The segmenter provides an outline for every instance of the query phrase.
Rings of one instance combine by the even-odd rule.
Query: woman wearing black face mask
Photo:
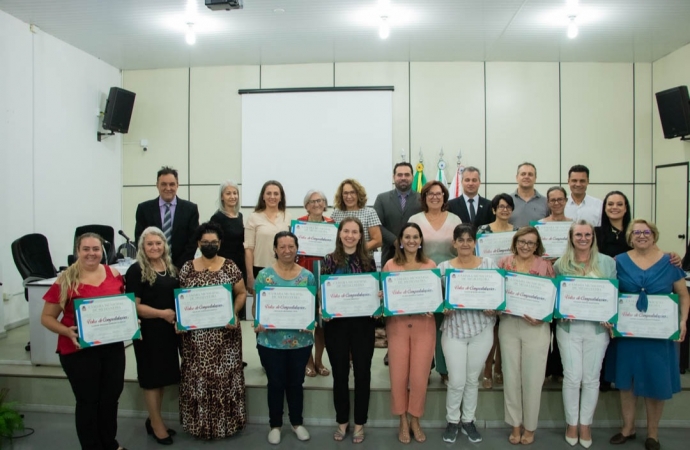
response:
[[[246,423],[245,387],[242,362],[242,348],[240,322],[235,325],[227,325],[223,328],[204,329],[188,331],[182,335],[182,360],[180,390],[180,415],[183,429],[195,437],[202,439],[217,439],[231,436],[243,429]],[[223,235],[221,227],[211,221],[200,225],[195,235],[202,256],[184,264],[180,272],[180,284],[183,288],[231,284],[233,288],[234,309],[236,318],[245,303],[246,291],[241,272],[231,260],[217,255]]]

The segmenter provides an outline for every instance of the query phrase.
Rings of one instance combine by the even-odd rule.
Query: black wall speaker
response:
[[[655,93],[659,112],[665,139],[669,139],[690,135],[690,100],[687,86],[680,86]]]
[[[102,125],[103,129],[121,133],[127,133],[129,126],[134,104],[136,94],[121,88],[115,87],[111,87],[106,105],[104,117]]]

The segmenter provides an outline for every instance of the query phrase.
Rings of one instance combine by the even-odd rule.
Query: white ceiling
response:
[[[244,10],[210,11],[204,5],[204,0],[192,0],[196,5],[197,43],[191,47],[184,42],[187,0],[0,0],[0,9],[120,69],[137,69],[238,64],[271,64],[370,61],[556,61],[651,62],[690,42],[690,0],[580,0],[579,36],[572,40],[567,38],[566,0],[391,0],[391,35],[386,41],[378,38],[376,0],[244,0]],[[280,7],[284,12],[273,12]]]

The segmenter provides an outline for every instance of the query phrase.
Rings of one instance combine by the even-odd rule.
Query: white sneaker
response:
[[[295,427],[292,428],[298,439],[298,440],[302,441],[306,441],[310,439],[310,435],[306,428],[304,426],[300,425],[295,428]]]
[[[279,428],[272,428],[268,435],[268,442],[271,444],[276,445],[280,443],[281,441],[281,429]]]

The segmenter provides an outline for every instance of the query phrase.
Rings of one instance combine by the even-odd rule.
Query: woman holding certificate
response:
[[[141,325],[142,339],[133,341],[137,365],[138,382],[144,391],[144,399],[149,415],[145,423],[146,429],[160,444],[169,445],[173,443],[172,437],[175,433],[167,428],[161,415],[161,406],[165,386],[178,385],[180,378],[178,348],[179,340],[174,328],[176,319],[174,290],[179,287],[176,269],[172,263],[170,255],[170,249],[163,232],[155,227],[148,227],[142,232],[138,245],[137,262],[128,268],[126,275],[127,292],[134,293]]]
[[[644,445],[647,450],[658,450],[660,446],[658,435],[658,427],[665,401],[680,391],[679,358],[677,346],[671,339],[632,337],[623,337],[618,339],[614,372],[605,374],[620,390],[623,424],[622,430],[610,439],[610,444],[621,444],[636,437],[634,421],[637,397],[645,397],[647,427],[647,438]],[[676,328],[677,322],[670,324],[679,331],[679,341],[684,341],[690,300],[684,279],[685,273],[679,268],[669,264],[669,257],[657,247],[659,232],[654,224],[643,219],[635,219],[630,224],[626,233],[627,242],[633,249],[616,257],[620,293],[638,294],[634,312],[646,313],[649,307],[657,307],[658,302],[648,297],[673,293],[677,294],[680,308],[672,304],[671,310],[678,313],[680,325]],[[657,326],[665,326],[664,322],[658,322]],[[621,321],[619,304],[619,327]],[[650,322],[645,322],[647,328]]]
[[[309,190],[304,199],[304,205],[308,214],[297,219],[298,221],[325,223],[334,223],[333,219],[323,215],[327,207],[327,202],[324,192],[313,190]],[[314,377],[318,374],[322,376],[326,376],[330,375],[330,371],[323,365],[322,358],[325,346],[324,335],[324,330],[317,322],[314,334],[315,345],[314,346],[314,358],[311,353],[305,371],[306,376]],[[317,261],[323,261],[323,258],[317,256],[299,255],[297,263],[302,267],[312,272],[314,271],[314,263]]]
[[[514,201],[512,197],[504,192],[493,197],[491,203],[493,212],[495,217],[495,221],[489,224],[483,225],[478,228],[478,233],[493,233],[517,231],[517,228],[509,222],[514,208]],[[492,389],[494,381],[498,385],[503,385],[503,377],[501,355],[501,351],[499,343],[498,330],[500,327],[500,319],[498,319],[494,328],[494,338],[492,347],[485,363],[482,383],[482,387],[486,389]]]
[[[403,443],[410,443],[410,431],[418,443],[427,440],[419,421],[424,412],[429,372],[434,353],[436,341],[436,328],[433,313],[403,315],[386,318],[386,333],[388,338],[389,368],[391,384],[391,414],[400,416],[398,440]],[[385,264],[381,272],[396,272],[431,269],[437,265],[425,255],[423,235],[419,226],[414,223],[407,223],[401,230],[397,238],[394,257]],[[411,417],[408,423],[408,413]]]
[[[567,194],[564,188],[560,186],[553,186],[546,191],[547,202],[550,214],[542,220],[548,222],[557,222],[572,221],[572,219],[568,218],[564,215],[565,206],[567,202]]]
[[[62,366],[76,398],[75,419],[78,438],[82,449],[123,449],[116,441],[118,401],[124,386],[125,358],[124,345],[120,342],[80,349],[76,324],[74,301],[78,299],[124,294],[124,280],[117,270],[100,264],[103,254],[103,239],[95,233],[86,233],[76,238],[77,260],[61,274],[43,297],[46,302],[41,317],[41,324],[58,335],[57,351]]]
[[[262,187],[258,201],[253,213],[249,215],[245,228],[244,244],[245,252],[245,263],[247,271],[247,290],[250,294],[254,294],[254,280],[260,270],[273,264],[273,250],[272,245],[275,234],[281,231],[286,231],[290,229],[291,219],[289,214],[286,210],[286,202],[284,190],[282,184],[274,180],[268,180]]]
[[[182,360],[180,390],[180,418],[184,430],[199,439],[215,439],[229,437],[243,429],[246,424],[245,390],[242,357],[242,339],[240,322],[236,320],[236,325],[227,324],[223,327],[192,329],[182,334]],[[241,272],[231,260],[219,256],[218,252],[224,235],[220,226],[212,221],[200,225],[195,236],[201,256],[185,263],[180,271],[180,287],[185,288],[197,288],[224,285],[232,285],[232,305],[235,319],[244,305],[246,298],[246,292]]]
[[[442,333],[441,340],[448,370],[449,381],[446,402],[446,412],[447,426],[443,436],[444,442],[455,442],[460,427],[471,443],[479,442],[483,439],[474,424],[478,395],[478,379],[493,344],[493,332],[496,312],[492,310],[473,310],[447,309],[441,329]],[[453,245],[459,256],[442,263],[438,266],[446,276],[454,269],[498,269],[492,258],[474,256],[476,230],[472,224],[462,224],[455,227],[453,234]]]
[[[310,440],[310,434],[303,425],[303,386],[306,366],[314,341],[312,333],[306,330],[266,329],[259,323],[255,329],[257,333],[257,347],[262,365],[265,369],[268,380],[267,390],[270,431],[268,435],[268,442],[275,445],[281,442],[281,430],[283,423],[283,405],[286,397],[292,430],[300,441]],[[275,262],[260,271],[256,279],[256,286],[297,287],[317,286],[312,273],[295,263],[298,247],[298,238],[290,231],[281,231],[274,236],[273,245]],[[256,303],[254,303],[254,316],[259,317],[256,312]]]
[[[424,185],[420,193],[421,199],[422,212],[416,214],[409,218],[409,222],[418,224],[425,238],[425,253],[434,263],[439,264],[452,258],[456,255],[453,244],[453,229],[462,222],[460,218],[447,210],[449,193],[445,185],[439,181],[430,181]],[[437,330],[435,356],[436,371],[440,374],[443,383],[448,384],[448,372],[441,343],[441,324],[443,320],[443,314],[435,314]]]
[[[609,341],[608,323],[583,320],[562,320],[557,323],[556,335],[562,361],[564,377],[562,391],[567,427],[564,440],[574,447],[578,442],[578,424],[579,426],[579,442],[582,447],[588,448],[592,445],[591,426],[598,399],[599,389],[599,377],[603,360]],[[565,253],[554,264],[556,275],[612,279],[616,279],[616,264],[612,258],[598,252],[593,226],[584,220],[579,220],[571,226]]]
[[[549,323],[525,315],[521,317],[502,314],[499,335],[503,363],[504,381],[505,421],[513,427],[509,439],[510,444],[531,444],[534,440],[534,435],[538,422],[541,394],[550,340],[550,330]],[[545,251],[537,230],[532,226],[520,228],[513,237],[511,248],[512,254],[504,257],[497,263],[499,267],[508,271],[552,278],[555,276],[551,263],[541,257]]]
[[[334,206],[332,217],[336,222],[340,222],[346,217],[350,216],[358,218],[364,227],[364,240],[367,251],[371,252],[382,246],[382,242],[381,222],[376,212],[373,208],[366,206],[367,196],[365,189],[359,182],[353,179],[346,179],[340,183],[335,195]]]
[[[367,421],[370,392],[371,364],[374,350],[375,330],[375,319],[370,316],[334,318],[324,323],[326,346],[333,370],[333,398],[338,426],[333,436],[335,441],[342,441],[347,433],[350,414],[349,387],[350,358],[352,358],[355,385],[354,394],[354,426],[352,443],[360,443],[364,441],[364,425]],[[363,226],[357,218],[347,217],[339,224],[336,248],[333,253],[326,255],[321,271],[321,275],[348,274],[356,274],[376,272],[375,262],[369,255],[364,246],[363,237]]]

